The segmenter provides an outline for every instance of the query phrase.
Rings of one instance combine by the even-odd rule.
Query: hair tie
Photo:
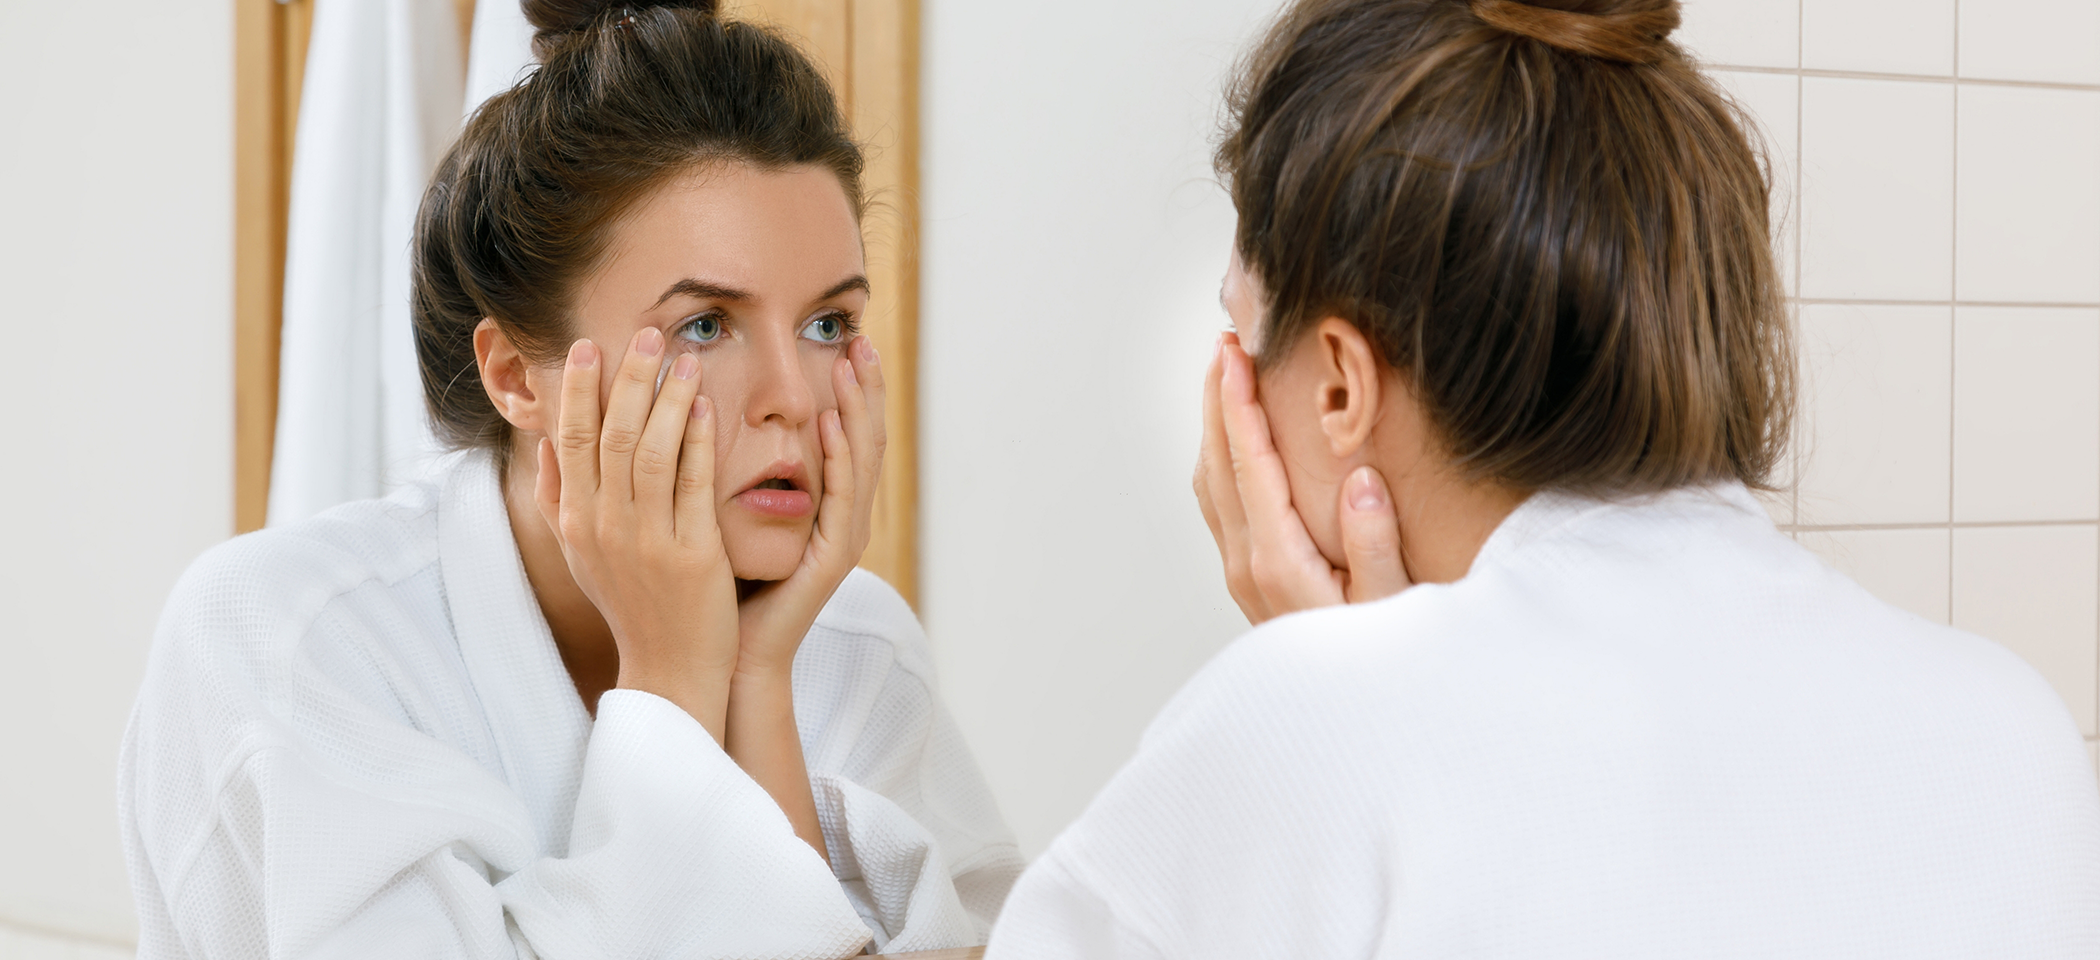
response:
[[[635,23],[636,11],[634,7],[630,5],[620,7],[618,19],[613,24],[614,28],[623,30]]]
[[[1681,23],[1675,0],[1664,0],[1658,9],[1620,13],[1592,14],[1536,6],[1514,0],[1471,0],[1471,12],[1487,25],[1570,52],[1603,59],[1635,64],[1652,64],[1665,57],[1667,36]]]

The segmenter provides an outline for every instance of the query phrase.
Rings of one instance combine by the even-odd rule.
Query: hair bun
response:
[[[535,53],[543,62],[569,36],[583,32],[601,21],[622,19],[650,8],[661,7],[688,9],[710,16],[717,14],[719,0],[520,0],[525,18],[535,29],[533,44]]]
[[[1578,54],[1634,64],[1659,62],[1671,49],[1667,38],[1681,23],[1678,0],[1470,0],[1472,13],[1489,26]]]

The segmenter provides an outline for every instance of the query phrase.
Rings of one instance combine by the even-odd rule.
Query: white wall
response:
[[[1144,724],[1202,661],[1246,626],[1227,594],[1189,485],[1200,429],[1198,397],[1211,343],[1227,323],[1216,296],[1232,238],[1233,210],[1208,169],[1220,89],[1234,58],[1275,7],[1273,0],[1087,0],[1059,5],[926,0],[923,16],[922,611],[937,649],[944,689],[1028,855],[1039,852],[1130,753]]]
[[[175,578],[196,554],[231,531],[231,7],[223,0],[104,0],[92,5],[4,0],[0,13],[14,41],[0,63],[0,178],[9,196],[0,235],[0,330],[6,342],[0,401],[9,422],[0,490],[0,768],[0,955],[85,955],[23,929],[129,943],[135,928],[115,824],[114,775],[117,747],[158,610]]]

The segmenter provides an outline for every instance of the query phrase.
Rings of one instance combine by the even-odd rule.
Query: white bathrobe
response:
[[[991,939],[990,960],[1026,958],[1776,958],[2100,958],[2100,792],[2072,717],[2035,671],[2000,646],[1885,606],[1778,532],[1740,485],[1612,504],[1542,493],[1493,533],[1462,582],[1414,588],[1386,601],[1280,618],[1241,638],[1198,674],[1153,723],[1134,758],[1018,883]]]
[[[843,584],[799,649],[794,680],[796,711],[832,868],[796,836],[781,810],[682,709],[651,694],[616,689],[602,697],[594,723],[574,689],[522,571],[492,459],[478,452],[387,500],[350,503],[307,521],[239,538],[206,553],[178,584],[162,618],[121,756],[120,814],[141,919],[141,958],[838,957],[862,948],[909,950],[979,944],[1022,862],[958,730],[935,696],[927,641],[908,606],[875,576],[857,571]]]

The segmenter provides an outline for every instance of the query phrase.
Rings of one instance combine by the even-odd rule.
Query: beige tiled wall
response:
[[[1980,633],[2022,654],[2056,685],[2100,759],[2100,434],[2100,0],[1688,0],[1680,37],[1763,125],[1778,179],[1782,255],[1795,305],[1805,389],[1791,489],[1769,499],[1775,515],[1798,539],[1883,598],[1918,614]]]

